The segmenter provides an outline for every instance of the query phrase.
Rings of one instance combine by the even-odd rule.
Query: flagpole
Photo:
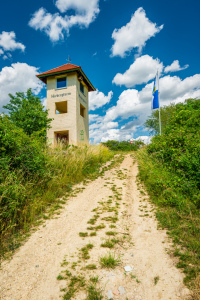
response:
[[[157,69],[158,86],[158,95],[159,109],[159,122],[160,136],[161,134],[161,121],[160,106],[160,97],[159,82],[159,74]]]

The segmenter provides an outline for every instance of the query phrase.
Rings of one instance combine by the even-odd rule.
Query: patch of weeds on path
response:
[[[90,251],[93,247],[93,244],[90,243],[88,244],[84,247],[83,246],[80,250],[81,254],[81,257],[85,260],[89,259],[90,258],[89,253],[89,249]]]
[[[119,220],[117,219],[119,218],[115,217],[107,216],[109,217],[105,217],[101,219],[109,222],[115,223]]]
[[[87,268],[85,269],[92,270],[97,269],[97,266],[94,264],[89,264],[88,265],[87,264],[85,268]]]
[[[117,239],[108,239],[104,241],[105,242],[101,244],[101,247],[112,248],[114,247],[116,243],[118,243],[119,240]]]
[[[90,281],[95,284],[99,281],[99,276],[98,275],[96,276],[92,276],[90,277]]]
[[[66,294],[63,295],[63,299],[65,300],[69,300],[73,298],[73,297],[81,288],[85,287],[86,284],[85,279],[84,277],[79,275],[80,276],[70,276],[69,281],[67,288],[60,289]]]
[[[158,282],[160,278],[158,277],[160,276],[156,276],[155,278],[154,276],[154,284],[155,286]]]
[[[79,236],[82,237],[87,237],[88,235],[88,233],[86,232],[79,232]]]
[[[118,233],[113,231],[108,231],[107,230],[106,235],[110,236],[114,236]]]
[[[91,232],[90,235],[92,237],[97,235],[96,232]]]
[[[115,253],[112,253],[110,252],[105,255],[101,256],[99,259],[100,264],[102,268],[112,268],[112,269],[119,265],[121,261],[121,260],[119,256],[117,257],[116,258]]]
[[[92,284],[88,286],[87,289],[87,300],[99,300],[103,299],[102,290],[97,288],[96,285],[97,284]]]
[[[112,224],[108,226],[111,228],[116,228],[116,226]]]

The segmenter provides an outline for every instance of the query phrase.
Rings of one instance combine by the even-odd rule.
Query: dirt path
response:
[[[70,197],[58,217],[45,222],[15,254],[11,262],[3,262],[0,274],[0,299],[17,300],[21,299],[36,300],[56,300],[69,291],[67,287],[71,281],[69,276],[64,280],[58,280],[57,275],[68,274],[61,272],[67,269],[72,275],[81,276],[86,280],[87,286],[91,276],[100,276],[96,287],[102,290],[103,299],[124,299],[132,300],[185,299],[189,292],[183,284],[183,274],[175,267],[176,261],[168,255],[166,250],[170,245],[165,231],[157,229],[157,225],[151,205],[148,201],[147,196],[142,195],[137,186],[136,177],[138,171],[137,164],[133,164],[133,158],[128,154],[120,166],[105,172],[104,176],[99,178],[92,182],[88,183],[84,190],[74,197]],[[116,257],[120,255],[121,263],[114,269],[101,268],[98,258],[109,251],[115,253]],[[110,236],[114,239],[115,248],[109,249],[101,246],[109,237],[105,232],[116,232],[116,236]],[[79,287],[71,299],[86,299],[86,287]],[[84,250],[79,250],[88,244],[92,244],[86,256]],[[79,232],[88,232],[88,237],[80,237]],[[124,266],[131,266],[132,272],[125,272]],[[92,265],[98,268],[91,270],[86,268]],[[60,288],[67,288],[63,293]]]

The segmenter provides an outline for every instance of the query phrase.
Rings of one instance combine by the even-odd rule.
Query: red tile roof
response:
[[[81,69],[81,67],[73,64],[68,63],[63,65],[50,70],[37,75],[37,77],[41,76],[42,75],[46,75],[55,73],[69,70],[77,69]]]
[[[50,70],[36,75],[37,77],[45,83],[46,83],[48,77],[55,74],[66,73],[75,71],[79,73],[79,74],[83,76],[84,80],[87,85],[89,89],[89,91],[94,91],[95,89],[85,74],[82,70],[81,67],[73,64],[68,63]]]

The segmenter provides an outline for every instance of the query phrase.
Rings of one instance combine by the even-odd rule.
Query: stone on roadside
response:
[[[125,292],[125,290],[123,286],[120,286],[118,290],[119,290],[121,297]]]
[[[113,295],[111,290],[108,290],[108,294],[107,295],[108,299],[113,299]]]
[[[126,272],[129,272],[133,270],[130,266],[125,266],[124,268]]]

